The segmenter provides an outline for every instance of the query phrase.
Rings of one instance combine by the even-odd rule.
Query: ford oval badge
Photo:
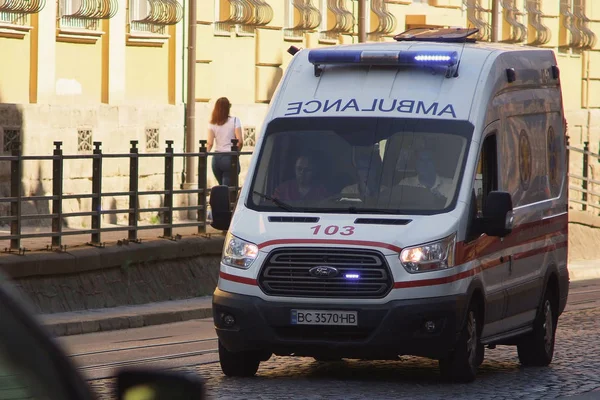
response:
[[[309,270],[309,274],[312,276],[322,278],[329,278],[338,276],[339,272],[336,268],[329,266],[317,266],[315,267],[314,267]]]

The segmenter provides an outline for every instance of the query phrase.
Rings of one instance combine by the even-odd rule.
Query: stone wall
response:
[[[591,109],[589,110],[583,110],[566,112],[566,116],[568,124],[568,133],[571,146],[581,149],[584,147],[584,142],[589,142],[589,150],[596,154],[600,153],[600,109]],[[569,172],[574,175],[583,176],[583,159],[584,155],[578,152],[570,151]],[[600,160],[590,157],[588,167],[588,178],[595,180],[600,181]],[[578,191],[569,189],[569,199],[582,199],[582,193]],[[579,188],[582,188],[582,179],[570,178],[569,185]],[[593,192],[600,193],[600,185],[592,183],[588,183],[588,190]],[[587,213],[596,215],[600,215],[600,208],[588,207]],[[593,202],[600,206],[600,197],[588,195],[588,201]],[[574,210],[582,210],[582,206],[576,203],[571,202],[570,207]]]
[[[217,284],[223,237],[212,238],[190,237],[177,241],[154,241],[126,246],[112,246],[101,249],[87,248],[74,250],[67,253],[31,253],[24,257],[5,256],[0,258],[0,270],[10,278],[22,294],[30,300],[36,313],[47,314],[141,304],[206,296],[212,294]]]

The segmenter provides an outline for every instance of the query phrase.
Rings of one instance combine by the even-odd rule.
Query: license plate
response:
[[[357,312],[355,311],[309,310],[291,310],[291,325],[327,325],[350,326],[358,326]]]

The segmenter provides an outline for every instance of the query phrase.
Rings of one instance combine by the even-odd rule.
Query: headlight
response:
[[[258,255],[258,247],[254,244],[243,240],[235,236],[228,232],[225,239],[222,261],[224,264],[235,267],[245,269],[249,268]]]
[[[405,248],[400,255],[400,260],[405,269],[410,273],[416,273],[440,270],[449,268],[454,266],[454,259],[456,239],[456,234],[453,234],[441,240],[419,246]]]

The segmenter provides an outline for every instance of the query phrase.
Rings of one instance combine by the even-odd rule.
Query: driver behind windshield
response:
[[[316,165],[312,157],[302,155],[297,158],[294,169],[295,175],[295,179],[289,180],[283,183],[276,188],[274,192],[273,197],[282,201],[320,200],[326,197],[328,193],[324,186],[316,181],[314,177]]]
[[[400,181],[399,184],[404,186],[421,187],[427,188],[435,195],[442,196],[446,198],[450,197],[454,188],[452,179],[440,176],[437,172],[433,152],[426,147],[424,146],[417,148],[415,168],[418,175],[406,178]]]
[[[372,196],[380,192],[381,190],[377,180],[381,172],[380,165],[381,161],[377,162],[375,158],[373,161],[369,155],[362,155],[356,161],[356,169],[358,181],[357,183],[344,187],[340,193],[344,196],[354,196],[367,197]]]

